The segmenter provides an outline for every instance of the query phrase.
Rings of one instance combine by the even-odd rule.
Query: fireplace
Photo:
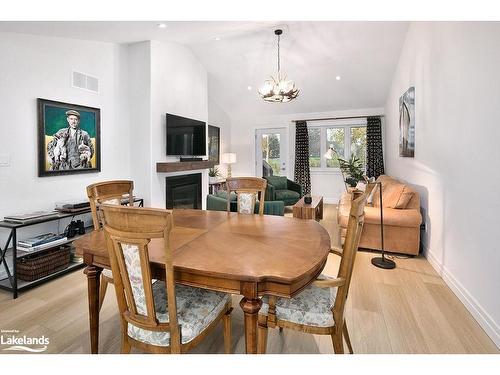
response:
[[[202,173],[197,173],[195,174],[191,174],[178,176],[166,177],[166,208],[169,209],[187,209],[201,209],[202,207],[201,199],[202,195]]]

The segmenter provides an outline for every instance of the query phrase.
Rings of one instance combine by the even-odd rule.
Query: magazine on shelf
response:
[[[67,242],[67,237],[64,237],[57,240],[39,245],[35,246],[28,247],[18,246],[17,250],[19,251],[26,252],[32,252],[58,246]]]
[[[26,224],[42,220],[43,219],[50,218],[58,215],[58,211],[39,211],[26,214],[9,215],[4,217],[4,221],[13,223],[18,224]]]
[[[59,235],[52,233],[47,233],[45,234],[39,235],[34,237],[23,240],[18,241],[18,246],[29,247],[40,245],[54,241],[64,238],[64,235]]]

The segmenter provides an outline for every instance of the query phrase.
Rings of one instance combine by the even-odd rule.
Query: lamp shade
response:
[[[236,153],[223,153],[221,156],[221,162],[227,164],[237,163],[236,162]]]
[[[333,159],[334,155],[335,153],[336,155],[336,151],[334,150],[332,146],[330,146],[327,152],[324,154],[324,158],[329,160]]]

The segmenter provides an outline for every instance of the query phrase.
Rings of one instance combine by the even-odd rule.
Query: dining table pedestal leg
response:
[[[240,302],[240,306],[244,312],[245,334],[246,354],[257,354],[257,331],[258,313],[260,309],[262,304],[262,300],[257,298],[255,299],[251,299],[245,297],[244,296]]]
[[[102,268],[92,265],[88,265],[84,271],[87,276],[88,292],[89,324],[90,322],[90,332],[91,354],[98,354],[99,328],[99,298],[100,276]]]

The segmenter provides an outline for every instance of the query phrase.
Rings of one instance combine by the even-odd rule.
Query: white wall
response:
[[[208,102],[208,124],[220,128],[220,156],[222,153],[231,152],[231,121],[227,113],[213,100],[212,101],[209,97]],[[223,164],[219,164],[218,169],[222,176],[227,176],[227,165]],[[209,86],[210,84],[210,78],[209,80]]]
[[[383,114],[383,108],[368,108],[364,109],[308,113],[300,113],[285,115],[266,116],[250,118],[235,118],[231,119],[231,144],[232,148],[237,154],[237,162],[232,167],[233,175],[238,176],[255,176],[255,133],[256,129],[267,128],[285,128],[288,135],[288,146],[287,177],[293,180],[294,172],[293,168],[295,155],[295,125],[294,120],[324,118],[358,116],[366,116]],[[326,203],[337,203],[341,193],[345,190],[341,174],[337,171],[311,171],[311,187],[313,195],[322,195]],[[271,103],[268,105],[287,105],[285,104]],[[315,123],[311,121],[311,126]]]
[[[130,168],[128,164],[129,124],[126,108],[126,63],[126,49],[115,44],[6,33],[0,33],[0,153],[10,156],[10,167],[0,167],[0,217],[10,214],[54,209],[54,202],[77,198],[86,200],[85,186],[100,180],[130,178]],[[50,177],[37,177],[37,98],[41,98],[101,108],[101,164],[102,172]],[[71,87],[70,82],[73,69],[99,78],[99,94]],[[6,231],[0,230],[0,239],[3,248]],[[35,231],[53,230],[51,225],[40,227]]]
[[[195,57],[189,48],[180,45],[171,43],[151,41],[151,150],[152,162],[149,167],[152,171],[151,196],[151,203],[153,207],[165,207],[165,176],[170,176],[195,173],[202,173],[202,203],[204,209],[208,192],[208,169],[175,173],[156,173],[156,161],[179,161],[179,157],[166,157],[166,113],[169,113],[202,121],[207,122],[208,118],[207,83],[207,74],[206,70]]]
[[[498,192],[500,181],[500,171],[497,164],[500,159],[499,139],[500,97],[500,22],[478,23],[473,22],[461,23],[418,23],[411,24],[386,103],[386,167],[387,173],[411,184],[420,192],[426,232],[422,240],[429,260],[496,344],[500,348],[500,300],[499,296],[500,278],[500,247],[498,238],[500,203]],[[415,86],[416,104],[416,145],[414,158],[402,158],[398,156],[398,98],[411,86]]]
[[[151,131],[151,45],[149,41],[131,44],[127,46],[128,80],[128,90],[127,94],[129,106],[128,110],[131,135],[130,140],[128,157],[131,175],[134,182],[134,195],[144,198],[144,204],[147,208],[151,206],[151,184],[153,173],[151,167],[152,161],[151,144],[152,140]]]

